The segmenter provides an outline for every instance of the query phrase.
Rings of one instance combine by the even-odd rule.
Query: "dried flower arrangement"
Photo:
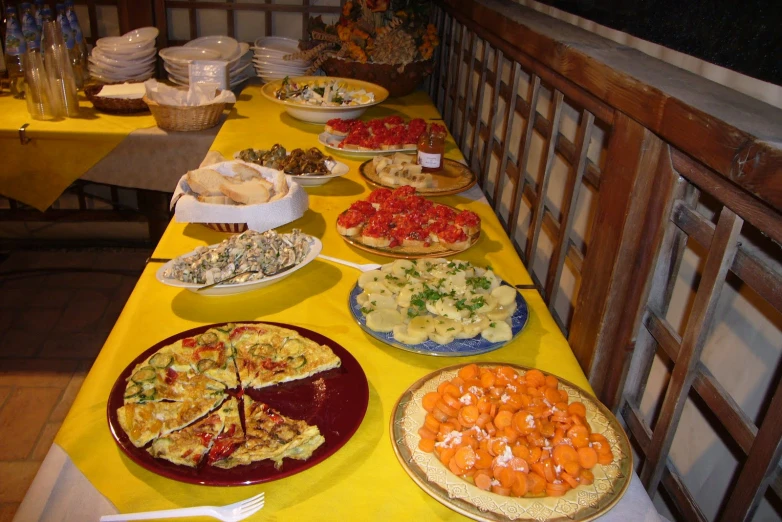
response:
[[[309,30],[310,39],[301,42],[302,51],[285,57],[287,59],[299,59],[314,60],[308,73],[312,73],[331,58],[338,58],[362,63],[385,64],[395,65],[400,73],[412,62],[430,59],[439,43],[436,27],[429,23],[431,2],[427,0],[348,0],[343,6],[342,15],[336,24],[328,25],[319,17],[310,19]]]

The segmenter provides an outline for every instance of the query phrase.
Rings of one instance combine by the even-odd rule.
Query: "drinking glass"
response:
[[[73,117],[78,116],[79,110],[77,91],[74,74],[68,50],[65,44],[61,28],[56,22],[44,22],[42,29],[43,40],[46,44],[44,51],[44,61],[46,71],[52,91],[54,101],[53,105],[62,108],[58,115]]]
[[[27,109],[33,119],[44,120],[53,119],[56,115],[52,102],[53,97],[41,54],[36,50],[30,50],[23,55],[23,63],[27,87],[26,92]]]

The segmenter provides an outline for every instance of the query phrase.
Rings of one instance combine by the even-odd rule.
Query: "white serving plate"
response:
[[[101,56],[99,57],[122,62],[126,62],[139,60],[143,61],[151,58],[155,58],[157,50],[153,47],[150,49],[135,50],[132,52],[126,52],[118,53],[110,50],[94,47],[92,53]]]
[[[191,61],[198,60],[215,60],[220,58],[220,54],[217,50],[195,47],[174,46],[162,49],[158,53],[163,60],[174,64],[187,66]]]
[[[110,73],[121,74],[137,74],[154,67],[153,62],[148,63],[130,64],[126,64],[120,66],[109,64],[91,56],[88,59],[91,65],[97,68],[102,69]]]
[[[95,78],[102,81],[111,83],[116,82],[138,81],[142,81],[146,80],[150,78],[154,75],[154,70],[141,74],[133,76],[108,76],[105,74],[90,69],[90,75]]]
[[[156,56],[151,56],[147,58],[128,60],[116,59],[107,57],[97,49],[93,49],[92,53],[89,57],[90,61],[93,61],[109,68],[119,68],[148,66],[154,64],[156,60]]]
[[[331,173],[326,175],[316,176],[297,175],[285,174],[301,186],[318,186],[323,185],[336,178],[343,176],[349,172],[349,166],[336,160],[332,160],[333,165],[330,168],[327,164]],[[240,151],[236,151],[233,156],[234,159],[242,161],[239,155]]]
[[[132,52],[144,49],[154,48],[155,43],[154,39],[148,40],[134,40],[121,36],[116,37],[104,37],[97,40],[96,45],[98,48],[105,49],[116,52]]]
[[[254,62],[255,67],[260,70],[264,72],[275,73],[286,73],[292,75],[301,76],[308,69],[305,67],[301,67],[289,66],[274,64],[268,64],[264,63]]]
[[[122,35],[123,38],[127,38],[130,41],[135,41],[154,40],[159,34],[159,30],[155,27],[144,27],[132,30]]]
[[[178,288],[184,288],[200,295],[209,296],[215,296],[234,295],[248,292],[272,285],[288,277],[311,262],[318,256],[322,249],[322,242],[317,238],[313,236],[309,236],[310,246],[309,252],[302,262],[285,272],[266,278],[254,281],[232,284],[218,285],[200,292],[196,291],[204,284],[187,283],[171,278],[166,277],[162,274],[173,265],[174,260],[169,261],[159,268],[156,273],[156,277],[158,281],[166,285]],[[179,257],[191,257],[195,252],[194,251]],[[210,248],[216,246],[210,244]]]
[[[216,51],[220,54],[218,59],[226,60],[230,62],[241,57],[242,53],[241,48],[238,41],[228,36],[204,36],[190,41],[183,45],[186,47],[197,47]]]
[[[397,152],[415,152],[417,148],[409,148],[369,151],[352,150],[339,148],[339,145],[346,137],[335,135],[327,132],[323,132],[318,135],[318,141],[328,149],[332,150],[338,153],[355,156],[373,156],[383,154],[391,154]]]
[[[254,45],[255,48],[272,50],[288,53],[292,50],[294,52],[298,51],[298,40],[290,38],[275,36],[269,36],[267,37],[261,37],[255,40]]]

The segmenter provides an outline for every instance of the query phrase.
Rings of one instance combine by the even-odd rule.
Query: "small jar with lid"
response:
[[[422,166],[422,171],[427,172],[439,171],[442,167],[446,134],[444,126],[432,123],[420,136],[417,145],[417,163]]]

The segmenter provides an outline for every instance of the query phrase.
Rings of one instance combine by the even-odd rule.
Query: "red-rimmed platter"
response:
[[[209,329],[227,324],[223,323],[207,325],[182,332],[161,341],[143,352],[130,363],[118,377],[110,393],[107,408],[108,423],[112,435],[121,450],[136,464],[159,475],[186,483],[216,486],[236,486],[262,483],[281,479],[309,469],[332,455],[348,442],[361,424],[368,406],[369,392],[366,376],[358,361],[341,345],[321,334],[305,328],[284,323],[252,321],[234,321],[244,323],[269,324],[297,331],[302,336],[329,347],[341,359],[341,366],[303,379],[259,389],[245,389],[244,393],[256,400],[264,402],[284,415],[317,426],[326,442],[316,450],[308,460],[302,461],[286,458],[278,471],[270,459],[230,469],[223,469],[202,465],[197,468],[190,468],[152,457],[145,449],[135,447],[119,424],[116,411],[123,405],[126,382],[135,366],[160,349],[181,339],[203,333]]]

